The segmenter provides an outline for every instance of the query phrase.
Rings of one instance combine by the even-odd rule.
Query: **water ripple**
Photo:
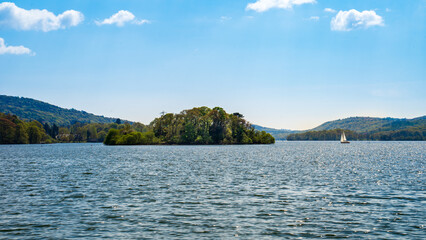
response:
[[[306,238],[393,239],[398,238],[425,239],[426,184],[425,169],[426,142],[354,142],[349,145],[342,145],[335,142],[279,142],[275,145],[229,146],[125,146],[106,147],[101,144],[73,144],[0,146],[0,239],[70,238],[153,239],[285,239]]]

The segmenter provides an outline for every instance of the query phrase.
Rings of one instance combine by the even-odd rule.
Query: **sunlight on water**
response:
[[[393,239],[397,238],[422,239],[426,238],[424,227],[426,216],[425,172],[426,142],[354,142],[346,146],[336,142],[279,142],[275,145],[237,146],[135,146],[107,147],[100,144],[75,144],[0,146],[0,238],[11,239],[56,238],[164,238],[168,239],[237,238],[247,239],[268,238],[350,238]]]

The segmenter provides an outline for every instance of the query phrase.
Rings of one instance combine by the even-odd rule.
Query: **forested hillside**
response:
[[[365,140],[380,141],[426,141],[426,126],[424,125],[422,126],[418,126],[406,128],[398,130],[380,131],[376,131],[360,133],[354,131],[348,130],[338,129],[315,131],[311,131],[295,134],[290,134],[287,138],[287,140],[292,141],[306,141],[310,140],[319,141],[330,141],[339,140],[342,132],[344,131],[346,136],[349,141]]]
[[[311,131],[316,131],[338,129],[345,129],[353,131],[360,133],[377,132],[386,131],[393,131],[406,129],[418,126],[426,125],[426,116],[421,117],[412,119],[385,118],[359,117],[353,117],[331,121],[324,123],[317,127],[310,130]]]
[[[354,117],[333,121],[327,122],[309,131],[295,134],[290,134],[286,139],[290,141],[295,140],[339,140],[341,132],[344,131],[348,140],[371,140],[390,141],[394,140],[403,141],[409,140],[416,141],[422,141],[426,140],[426,116],[411,119],[383,118],[359,117]]]
[[[78,122],[83,123],[112,123],[116,121],[116,119],[102,116],[98,116],[84,111],[80,111],[73,109],[66,109],[59,107],[40,101],[29,98],[7,96],[5,95],[0,95],[0,112],[7,114],[17,115],[22,120],[27,120],[29,121],[36,120],[40,122],[46,122],[50,124],[55,124],[59,126],[67,126]]]

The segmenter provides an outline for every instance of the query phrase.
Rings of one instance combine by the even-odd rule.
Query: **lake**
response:
[[[395,239],[399,238],[426,239],[426,194],[425,190],[426,142],[353,142],[347,145],[336,142],[278,142],[273,145],[193,146],[106,146],[99,144],[0,145],[0,239],[77,238],[147,239],[261,239],[304,238]]]

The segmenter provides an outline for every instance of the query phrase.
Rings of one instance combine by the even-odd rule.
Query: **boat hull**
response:
[[[351,142],[347,141],[343,141],[340,143],[345,144],[349,144]]]

